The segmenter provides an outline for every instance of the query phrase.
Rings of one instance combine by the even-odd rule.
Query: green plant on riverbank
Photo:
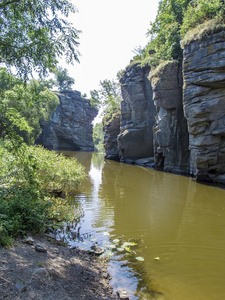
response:
[[[67,158],[54,152],[38,147],[21,144],[19,149],[15,152],[13,152],[14,147],[8,142],[1,142],[0,149],[0,217],[0,247],[10,243],[12,237],[17,235],[21,231],[41,232],[50,224],[57,224],[58,222],[71,221],[75,218],[77,218],[75,210],[71,208],[71,203],[68,197],[65,199],[54,197],[55,193],[64,192],[67,196],[76,190],[81,180],[85,178],[84,168],[73,158]]]

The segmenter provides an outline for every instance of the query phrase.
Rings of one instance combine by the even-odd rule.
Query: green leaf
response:
[[[136,257],[136,260],[140,261],[144,261],[144,258],[142,257]]]
[[[116,249],[120,252],[122,252],[126,249],[120,247]]]
[[[123,245],[124,247],[137,246],[137,243],[131,242],[125,242]]]
[[[112,241],[116,244],[119,243],[120,240],[116,238],[117,239],[115,239]]]

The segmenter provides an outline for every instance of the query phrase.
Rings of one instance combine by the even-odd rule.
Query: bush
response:
[[[36,232],[44,231],[50,221],[54,223],[70,220],[71,221],[77,217],[75,210],[71,209],[71,202],[69,198],[69,193],[74,192],[78,187],[82,179],[85,178],[84,168],[73,158],[67,158],[61,154],[46,150],[41,147],[29,146],[21,144],[19,149],[13,153],[11,143],[1,142],[0,145],[0,231],[0,246],[11,244],[11,237],[15,236],[22,230]],[[62,191],[67,195],[66,199],[60,199],[53,196],[55,191],[59,192]]]
[[[191,29],[207,21],[211,20],[215,18],[220,21],[225,20],[225,8],[224,1],[218,0],[198,0],[192,3],[190,3],[185,14],[181,28],[181,36],[183,36]]]

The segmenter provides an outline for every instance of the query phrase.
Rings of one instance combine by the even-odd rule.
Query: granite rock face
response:
[[[225,30],[206,37],[200,41],[194,41],[184,47],[184,61],[183,65],[184,73],[184,105],[185,115],[187,119],[190,138],[189,142],[190,146],[190,171],[198,180],[218,182],[225,184]]]
[[[163,67],[158,74],[150,76],[150,80],[152,81],[153,91],[153,100],[157,111],[156,124],[154,127],[154,145],[155,169],[181,174],[189,174],[189,151],[188,147],[189,141],[189,137],[187,127],[187,121],[184,117],[182,99],[182,69],[181,64],[175,61],[175,62],[170,63]]]
[[[127,68],[120,81],[121,85],[122,98],[121,105],[121,115],[120,132],[118,139],[119,154],[121,161],[129,162],[142,158],[153,156],[153,126],[155,122],[155,118],[156,110],[152,100],[152,89],[150,81],[148,79],[150,69],[148,66],[143,68],[137,65],[134,65]]]
[[[117,138],[120,132],[120,114],[116,114],[118,115],[113,116],[111,120],[105,123],[104,124],[103,130],[104,132],[104,142],[105,154],[105,158],[108,159],[119,161],[119,152]]]
[[[81,150],[86,151],[93,151],[94,147],[92,135],[92,120],[97,116],[97,111],[90,105],[90,101],[81,97],[81,93],[77,91],[66,90],[56,95],[59,97],[60,103],[52,114],[52,115],[49,121],[41,121],[42,133],[35,142],[44,146],[45,148],[53,150],[64,150],[77,151]]]

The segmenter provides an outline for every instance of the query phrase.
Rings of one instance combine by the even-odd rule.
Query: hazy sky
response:
[[[89,90],[98,89],[100,80],[109,79],[115,79],[117,72],[123,69],[129,64],[130,60],[134,55],[133,50],[139,46],[145,46],[150,38],[146,38],[146,33],[150,26],[150,21],[154,21],[158,7],[158,0],[72,0],[79,12],[73,15],[70,19],[76,29],[82,30],[79,41],[80,43],[79,50],[82,56],[80,58],[80,64],[77,63],[73,66],[63,65],[63,67],[68,69],[69,73],[76,81],[73,88],[89,95]]]

